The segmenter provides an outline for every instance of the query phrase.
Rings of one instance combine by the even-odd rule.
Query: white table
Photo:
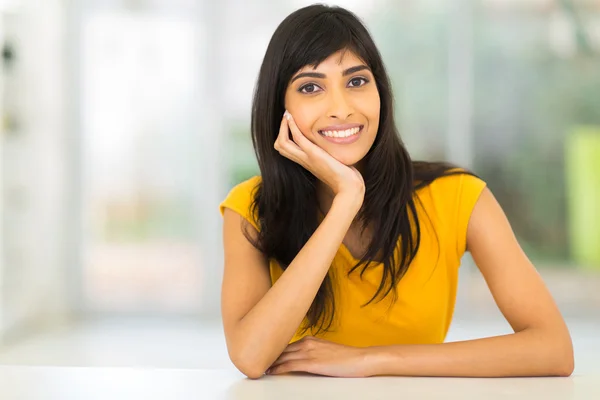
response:
[[[145,400],[160,399],[234,400],[357,399],[366,400],[387,399],[483,399],[487,400],[502,399],[529,399],[559,400],[574,399],[591,400],[600,399],[600,374],[577,375],[567,378],[519,378],[489,379],[380,377],[361,379],[333,378],[305,375],[266,376],[258,380],[250,380],[233,370],[112,368],[0,366],[0,400],[75,399]]]

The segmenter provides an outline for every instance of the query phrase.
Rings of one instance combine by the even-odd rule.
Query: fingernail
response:
[[[284,114],[284,116],[285,116],[287,120],[289,120],[291,116],[291,114],[286,110]]]

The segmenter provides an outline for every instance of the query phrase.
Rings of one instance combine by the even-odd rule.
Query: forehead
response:
[[[306,65],[297,72],[318,71],[324,71],[331,70],[329,71],[343,70],[349,67],[364,64],[366,63],[361,59],[353,52],[350,50],[341,50],[332,54],[324,60],[318,65]]]

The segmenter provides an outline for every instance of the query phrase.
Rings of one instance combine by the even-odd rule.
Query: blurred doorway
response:
[[[139,2],[123,2],[119,5],[89,7],[81,11],[80,66],[81,125],[82,135],[82,199],[83,221],[82,254],[83,265],[81,299],[87,312],[108,313],[183,314],[197,313],[202,293],[201,252],[199,237],[200,218],[197,203],[198,161],[201,157],[194,115],[198,90],[198,80],[201,75],[197,52],[198,30],[194,11],[184,4],[159,2],[146,6]]]

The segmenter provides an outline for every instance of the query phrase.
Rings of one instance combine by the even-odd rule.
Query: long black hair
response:
[[[353,272],[362,265],[361,276],[378,255],[382,257],[383,273],[380,286],[367,305],[381,294],[382,299],[393,290],[394,301],[397,295],[395,289],[417,253],[421,238],[421,232],[413,196],[416,189],[426,186],[440,176],[465,172],[447,163],[413,162],[400,139],[394,120],[391,85],[380,54],[369,33],[356,15],[342,8],[316,4],[300,9],[289,15],[276,29],[266,51],[254,93],[251,122],[252,140],[262,178],[254,193],[253,207],[259,227],[258,237],[251,241],[271,260],[275,260],[285,270],[318,227],[319,207],[316,191],[317,178],[298,164],[281,156],[273,147],[284,111],[284,97],[289,81],[296,72],[307,65],[316,66],[333,54],[341,50],[349,50],[365,62],[373,73],[379,94],[381,107],[378,133],[372,146],[361,162],[366,189],[363,205],[356,217],[363,227],[372,226],[372,238],[366,253],[349,273]],[[330,330],[334,317],[335,303],[331,276],[327,274],[307,314],[304,330],[315,328],[317,332]]]

